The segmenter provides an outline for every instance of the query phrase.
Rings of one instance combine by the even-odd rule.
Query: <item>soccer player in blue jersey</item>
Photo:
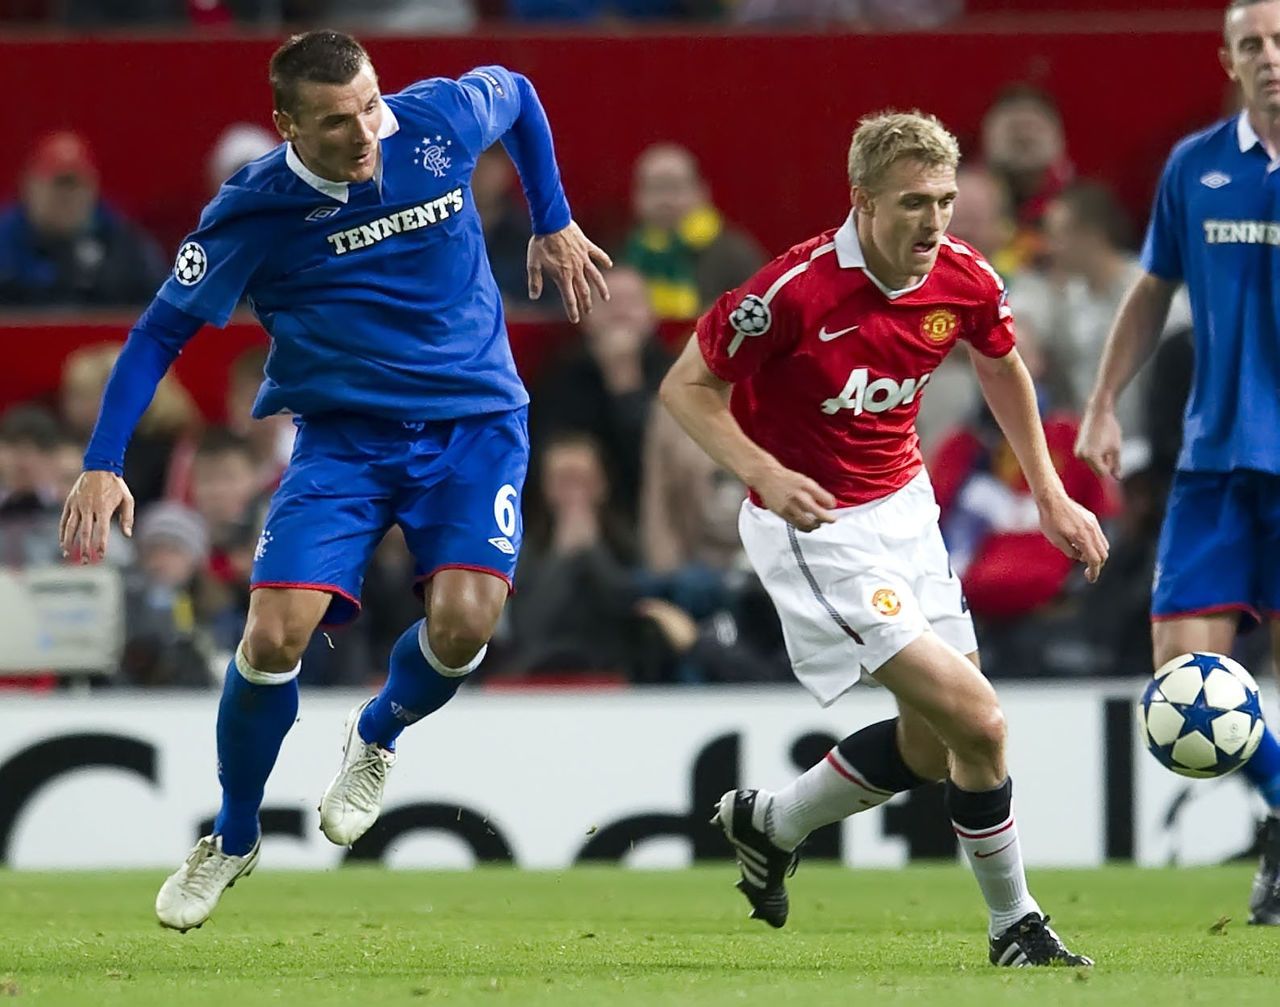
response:
[[[534,221],[528,259],[530,295],[540,296],[544,273],[556,281],[572,321],[608,294],[602,270],[612,263],[572,222],[543,109],[528,79],[495,65],[453,79],[428,79],[385,97],[362,45],[340,32],[316,31],[288,39],[269,63],[276,125],[285,143],[228,179],[181,246],[172,274],[130,334],[108,385],[82,473],[65,504],[61,532],[63,550],[90,562],[104,555],[113,514],[130,535],[134,502],[120,474],[127,441],[167,367],[204,322],[222,326],[245,295],[272,341],[254,415],[293,412],[299,429],[293,456],[272,503],[256,550],[246,633],[227,671],[216,727],[222,803],[213,828],[160,890],[155,907],[160,923],[182,931],[203,924],[227,888],[254,868],[260,853],[259,811],[266,781],[297,711],[300,657],[317,625],[346,623],[357,615],[365,563],[391,524],[402,527],[424,589],[425,615],[395,644],[385,687],[348,717],[343,761],[321,802],[321,828],[332,842],[348,846],[375,822],[401,730],[444,705],[481,660],[506,599],[521,539],[520,494],[528,463],[527,395],[517,375],[468,182],[477,156],[501,140],[518,168]]]
[[[1280,316],[1275,295],[1280,283],[1280,101],[1280,0],[1234,0],[1226,10],[1221,62],[1229,77],[1240,85],[1245,107],[1240,114],[1186,138],[1175,147],[1163,172],[1142,254],[1144,272],[1126,298],[1109,337],[1075,450],[1097,471],[1118,474],[1121,435],[1113,402],[1154,349],[1177,285],[1187,283],[1194,320],[1196,367],[1184,423],[1184,438],[1159,544],[1152,602],[1154,660],[1156,667],[1181,654],[1196,650],[1229,653],[1240,621],[1270,617],[1273,649],[1280,656]],[[1261,832],[1262,857],[1250,897],[1251,923],[1280,926],[1280,741],[1269,731],[1243,771],[1271,809]]]

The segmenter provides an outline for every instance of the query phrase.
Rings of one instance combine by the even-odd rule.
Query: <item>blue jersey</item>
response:
[[[1185,416],[1184,441],[1177,468],[1184,471],[1219,472],[1248,469],[1280,474],[1280,307],[1275,288],[1280,275],[1280,176],[1244,114],[1184,139],[1173,151],[1163,172],[1142,254],[1143,269],[1159,278],[1187,284],[1194,322],[1195,372]]]
[[[374,179],[361,184],[330,182],[310,172],[287,143],[245,167],[224,184],[180,249],[173,272],[157,295],[171,306],[221,327],[244,295],[272,340],[265,380],[253,409],[256,417],[286,411],[304,415],[343,411],[403,421],[443,420],[520,408],[529,400],[516,371],[505,330],[502,303],[487,260],[481,223],[468,184],[478,154],[504,138],[522,175],[538,234],[567,227],[570,219],[542,110],[527,80],[500,67],[484,67],[455,79],[428,79],[384,99],[380,167]]]

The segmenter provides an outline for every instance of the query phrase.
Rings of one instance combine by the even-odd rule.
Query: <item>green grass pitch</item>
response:
[[[182,935],[160,929],[150,908],[163,872],[0,873],[0,1002],[125,1007],[270,1004],[341,1005],[423,1004],[618,1007],[625,1005],[935,1005],[945,1007],[1013,1005],[1280,1005],[1280,929],[1244,926],[1249,868],[1032,872],[1032,886],[1068,943],[1099,960],[1095,970],[1004,970],[988,966],[979,897],[969,873],[952,865],[893,871],[858,871],[807,863],[792,882],[792,921],[781,932],[747,919],[731,865],[670,872],[586,868],[554,873],[491,869],[452,873],[395,872],[361,868],[315,874],[262,870],[228,893],[218,913],[202,929]]]

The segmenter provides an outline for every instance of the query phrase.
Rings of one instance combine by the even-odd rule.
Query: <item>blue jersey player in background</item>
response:
[[[426,618],[407,630],[394,647],[385,687],[348,717],[342,765],[321,799],[321,829],[332,842],[349,846],[375,822],[400,731],[445,704],[482,658],[507,597],[521,539],[520,494],[528,462],[527,395],[515,369],[469,183],[476,157],[501,140],[519,170],[534,221],[529,253],[529,294],[539,296],[544,272],[557,283],[572,321],[608,293],[601,270],[612,264],[570,219],[545,114],[528,79],[499,67],[483,67],[455,79],[429,79],[384,98],[366,52],[355,39],[329,30],[291,37],[270,60],[276,126],[285,142],[226,181],[179,250],[173,273],[130,334],[108,385],[82,473],[65,504],[61,530],[63,550],[89,562],[104,555],[113,514],[131,534],[134,502],[120,475],[127,441],[167,367],[203,323],[222,326],[245,295],[272,341],[254,415],[293,412],[299,429],[293,456],[270,507],[255,555],[248,626],[227,674],[217,721],[218,773],[223,800],[211,835],[202,838],[156,896],[160,923],[182,931],[203,924],[231,883],[253,870],[260,853],[259,807],[282,741],[297,716],[300,657],[317,626],[347,622],[357,615],[365,565],[389,526],[402,527],[424,589]]]
[[[1097,471],[1118,474],[1121,433],[1113,408],[1115,399],[1153,350],[1177,285],[1186,282],[1194,316],[1195,372],[1184,422],[1184,438],[1160,539],[1152,602],[1154,660],[1156,667],[1191,650],[1230,653],[1240,620],[1270,620],[1274,654],[1280,657],[1280,298],[1280,18],[1280,0],[1234,0],[1226,11],[1221,62],[1229,77],[1240,85],[1245,107],[1241,114],[1182,140],[1170,155],[1160,183],[1141,259],[1145,271],[1129,294],[1111,331],[1075,451]],[[1262,858],[1250,898],[1251,923],[1280,926],[1280,742],[1269,731],[1243,771],[1271,808],[1261,830]]]

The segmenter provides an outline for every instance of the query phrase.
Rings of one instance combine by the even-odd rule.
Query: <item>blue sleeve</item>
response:
[[[158,292],[158,297],[173,307],[219,327],[226,324],[271,244],[270,235],[262,232],[264,225],[262,219],[237,207],[236,190],[224,187],[202,214],[197,230],[186,237],[180,247],[172,270]]]
[[[105,388],[98,418],[84,457],[84,469],[107,471],[122,475],[125,450],[137,423],[147,408],[161,379],[184,346],[202,326],[203,319],[178,309],[157,297],[146,310],[132,330],[114,366]]]
[[[1177,282],[1183,279],[1182,252],[1183,218],[1178,184],[1180,159],[1175,151],[1167,163],[1161,177],[1140,258],[1142,267],[1146,272],[1166,280]]]
[[[529,206],[535,234],[549,234],[567,227],[572,218],[556,161],[551,129],[543,107],[531,82],[522,75],[498,66],[479,67],[462,76],[458,82],[468,99],[478,124],[474,157],[500,139],[518,171]]]

